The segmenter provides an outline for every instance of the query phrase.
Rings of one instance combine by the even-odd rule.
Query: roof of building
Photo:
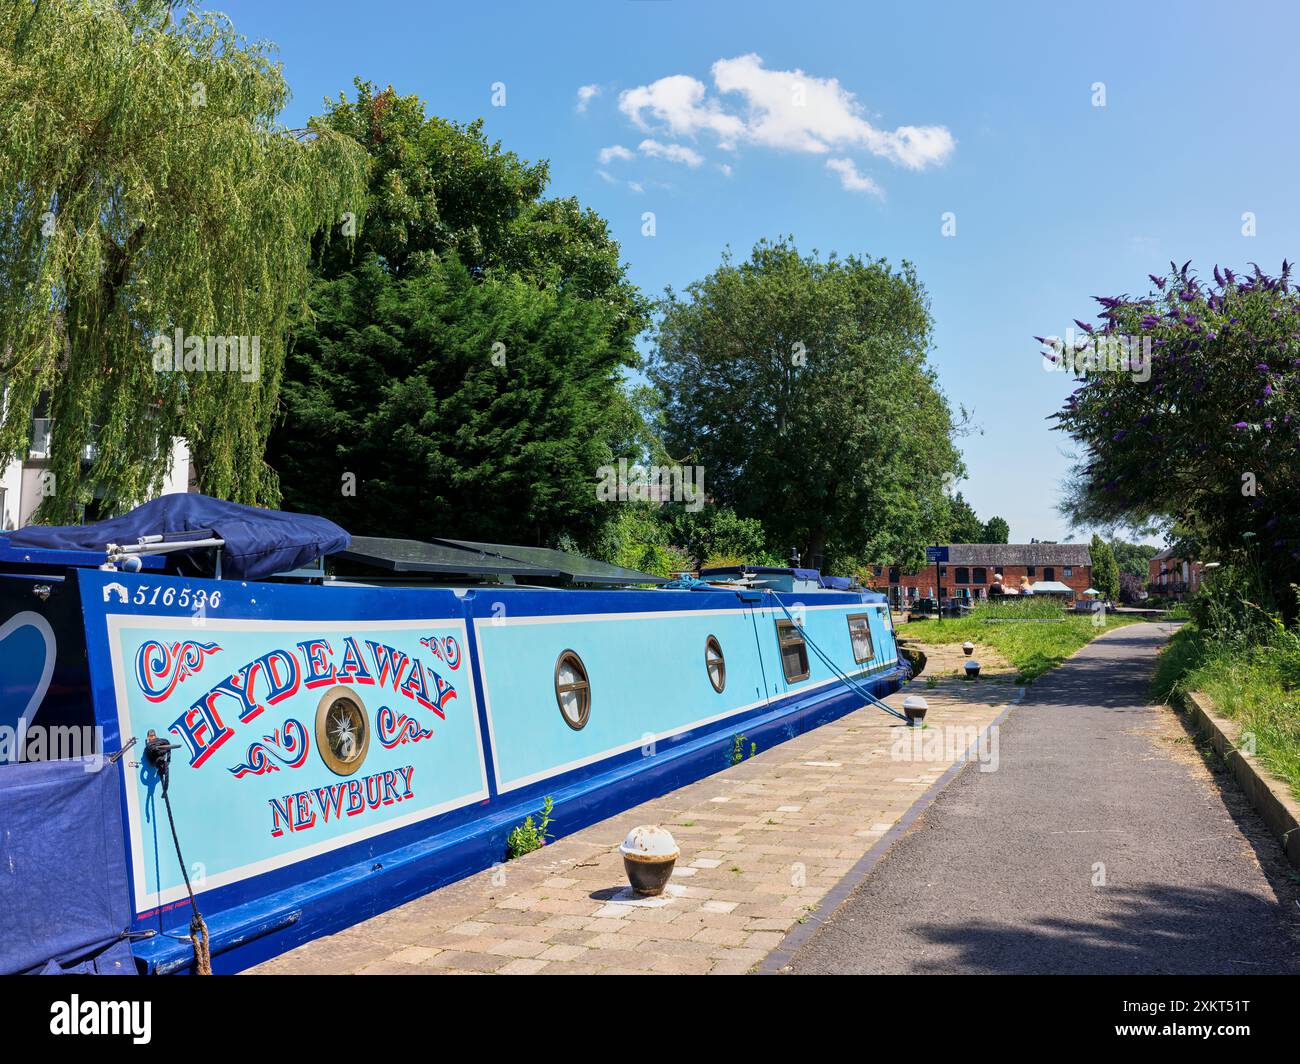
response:
[[[1167,547],[1151,557],[1150,561],[1164,560],[1173,556],[1173,551],[1172,547]]]
[[[1034,543],[1030,544],[951,544],[948,548],[948,565],[1019,566],[1030,565],[1091,566],[1091,561],[1088,544],[1059,544]]]

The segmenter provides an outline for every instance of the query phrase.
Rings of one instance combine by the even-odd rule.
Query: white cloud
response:
[[[719,60],[712,68],[715,84],[721,93],[736,93],[743,97],[747,106],[746,135],[748,140],[770,147],[823,154],[837,147],[860,147],[908,168],[919,169],[946,161],[956,144],[949,131],[941,126],[901,126],[892,131],[876,129],[866,118],[854,94],[844,89],[836,79],[815,78],[800,70],[782,71],[765,69],[761,58],[752,54],[728,60]]]
[[[693,139],[706,132],[716,136],[719,146],[730,151],[742,144],[824,155],[858,148],[909,169],[919,170],[946,162],[955,149],[955,139],[945,126],[901,125],[891,130],[875,127],[857,97],[834,78],[819,78],[798,70],[769,70],[758,55],[750,54],[716,61],[711,68],[716,94],[711,95],[706,84],[688,75],[674,75],[619,93],[619,108],[639,129]],[[833,169],[856,189],[875,184],[854,170],[848,175],[841,159]]]
[[[724,163],[722,164],[718,164],[718,169],[722,172],[725,177],[732,177],[732,167],[728,164]]]
[[[602,165],[606,165],[614,160],[628,161],[634,158],[634,153],[627,148],[621,145],[613,145],[601,149],[598,155],[599,161]]]
[[[617,183],[617,180],[613,176],[603,169],[598,169],[596,172],[601,179],[608,183],[613,184]]]
[[[664,144],[652,139],[644,139],[637,147],[642,154],[655,158],[659,158],[674,162],[682,163],[692,168],[697,167],[703,162],[703,157],[697,152],[680,144]]]
[[[644,193],[644,186],[639,182],[633,181],[628,181],[628,188],[635,193]]]
[[[838,175],[843,188],[848,191],[869,193],[876,196],[883,197],[883,191],[870,177],[860,173],[852,160],[847,158],[831,158],[826,161],[826,167]]]
[[[577,91],[577,98],[576,109],[578,113],[585,113],[591,100],[600,94],[602,88],[597,84],[592,84],[579,87]]]
[[[695,78],[685,75],[672,75],[643,86],[620,92],[619,107],[639,128],[648,131],[652,128],[646,117],[646,112],[674,136],[693,136],[705,129],[717,135],[722,147],[730,147],[733,141],[744,133],[744,123],[738,116],[724,113],[718,101],[706,99],[707,87]]]

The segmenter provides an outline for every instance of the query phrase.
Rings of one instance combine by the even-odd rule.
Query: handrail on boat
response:
[[[194,533],[167,533],[142,537],[134,544],[108,544],[106,548],[106,565],[116,567],[134,558],[137,572],[140,558],[193,549],[213,548],[215,552],[215,578],[221,579],[221,553],[226,541],[210,531],[198,534],[206,538],[190,539],[180,539],[170,538],[179,535],[190,535]]]
[[[771,588],[763,589],[768,592],[806,642],[829,669],[853,691],[863,697],[866,702],[899,719],[908,722],[908,717],[894,709],[878,698],[870,691],[860,685],[839,669],[826,653],[820,648]]]

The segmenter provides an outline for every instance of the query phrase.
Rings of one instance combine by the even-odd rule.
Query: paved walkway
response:
[[[974,683],[956,678],[960,648],[932,648],[926,676],[907,690],[928,697],[931,724],[919,732],[870,707],[758,754],[745,762],[554,842],[540,851],[466,879],[332,936],[316,940],[251,970],[262,973],[695,973],[736,974],[752,970],[840,886],[856,864],[886,836],[1017,694],[1012,669],[983,647],[978,653],[986,674]],[[630,904],[618,845],[633,825],[663,823],[683,849],[667,897],[656,904]]]
[[[1296,880],[1275,844],[1227,774],[1211,772],[1173,710],[1145,704],[1146,682],[1169,626],[1143,623],[1108,633],[1034,685],[1000,729],[1000,767],[995,773],[963,772],[851,896],[801,947],[786,969],[801,973],[1300,973],[1300,913]]]

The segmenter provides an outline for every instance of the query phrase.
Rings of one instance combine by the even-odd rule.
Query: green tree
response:
[[[711,559],[729,558],[753,564],[762,564],[768,561],[762,523],[756,519],[739,517],[732,509],[709,503],[694,512],[679,504],[664,505],[660,510],[660,518],[667,524],[671,541],[681,545],[695,558],[698,565],[702,566]]]
[[[959,491],[949,502],[948,509],[946,533],[942,538],[945,542],[958,543],[979,543],[983,541],[985,526],[980,520],[974,510]]]
[[[439,534],[463,538],[550,543],[565,531],[585,543],[595,534],[603,517],[596,499],[596,470],[611,461],[607,421],[624,353],[611,345],[610,308],[559,289],[538,287],[517,276],[478,280],[452,257],[402,281],[391,277],[373,255],[359,268],[317,288],[315,319],[299,331],[294,358],[300,373],[285,383],[285,400],[295,416],[293,431],[313,441],[311,451],[283,455],[286,492],[298,508],[337,517],[355,534],[425,538]],[[489,358],[492,343],[504,344],[504,364]]]
[[[51,462],[55,491],[41,503],[41,520],[73,522],[96,495],[106,510],[126,508],[160,487],[175,436],[189,441],[202,491],[244,502],[275,502],[278,488],[263,458],[281,379],[285,334],[302,307],[310,242],[349,210],[362,213],[366,158],[356,143],[328,128],[288,131],[278,120],[289,90],[266,45],[245,42],[224,16],[158,0],[0,2],[0,292],[0,374],[7,388],[0,428],[0,465],[27,447],[33,412],[42,401],[55,424]],[[159,370],[160,342],[174,343],[177,329],[198,342],[203,366],[229,355],[228,338],[246,337],[240,371]]]
[[[1009,543],[1010,528],[1009,523],[1000,516],[994,516],[985,523],[981,542],[993,544],[1005,544]]]
[[[593,556],[614,564],[664,577],[669,577],[693,568],[691,557],[685,550],[671,541],[672,531],[660,512],[661,508],[650,502],[614,503],[588,549]],[[577,548],[578,544],[570,544],[561,536],[560,546]]]
[[[353,531],[424,537],[439,533],[471,538],[550,543],[566,533],[586,546],[609,515],[598,507],[595,491],[600,466],[612,460],[614,447],[646,442],[636,398],[621,390],[622,371],[639,361],[632,341],[646,322],[647,304],[628,280],[603,219],[569,199],[541,200],[549,174],[546,163],[528,163],[483,137],[481,121],[464,126],[426,115],[419,99],[358,81],[355,100],[339,97],[317,123],[360,142],[372,156],[366,226],[358,236],[356,259],[337,248],[322,248],[311,298],[314,320],[300,329],[286,371],[282,420],[272,435],[269,454],[291,507],[325,514]]]
[[[734,262],[728,254],[717,271],[690,285],[683,297],[668,291],[648,372],[666,400],[665,444],[676,459],[702,464],[712,499],[764,524],[767,545],[784,557],[793,545],[808,559],[853,555],[920,560],[922,547],[942,526],[944,474],[960,473],[951,414],[926,360],[931,328],[926,296],[910,264],[895,270],[882,260],[802,256],[790,241],[760,242],[746,261]]]
[[[1118,600],[1120,592],[1120,571],[1110,547],[1100,535],[1094,534],[1090,546],[1090,554],[1092,562],[1092,585],[1102,592],[1106,599],[1113,602]]]
[[[1146,544],[1132,543],[1117,539],[1113,539],[1108,543],[1121,573],[1128,573],[1139,579],[1142,585],[1146,584],[1149,573],[1148,562],[1158,552],[1158,548]]]
[[[1290,264],[1284,261],[1280,275],[1271,278],[1257,268],[1244,277],[1215,266],[1213,284],[1199,279],[1187,264],[1151,281],[1154,287],[1145,297],[1102,297],[1101,324],[1069,350],[1060,341],[1048,342],[1050,355],[1083,379],[1056,416],[1058,424],[1079,446],[1080,457],[1062,507],[1075,524],[1102,527],[1168,522],[1186,530],[1181,540],[1206,560],[1258,565],[1262,586],[1274,607],[1293,613],[1295,602],[1288,586],[1300,582],[1300,511],[1292,498],[1300,474],[1300,295],[1290,283]]]

